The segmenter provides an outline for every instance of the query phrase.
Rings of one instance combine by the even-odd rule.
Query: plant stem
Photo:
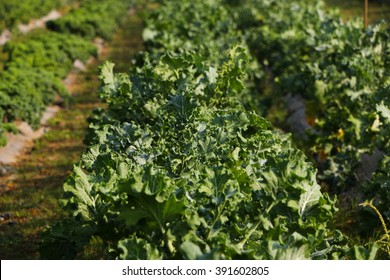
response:
[[[385,222],[383,218],[383,217],[379,211],[372,203],[373,202],[367,202],[367,201],[358,205],[361,205],[359,206],[369,207],[374,210],[379,217],[380,220],[383,228],[385,232],[385,235],[388,241],[390,241],[389,231],[388,230]]]
[[[241,247],[239,248],[243,248],[245,243],[248,241],[251,236],[255,231],[260,224],[261,222],[260,220],[255,224],[253,225],[247,234],[246,234],[244,239],[238,244]]]

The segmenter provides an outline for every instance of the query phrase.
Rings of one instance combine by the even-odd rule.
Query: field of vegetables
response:
[[[385,21],[365,28],[361,19],[343,21],[338,12],[328,10],[322,1],[296,0],[289,1],[267,0],[183,0],[179,1],[142,1],[143,31],[144,50],[129,61],[127,73],[116,73],[114,64],[108,61],[101,65],[99,97],[104,106],[94,110],[84,142],[86,147],[63,186],[64,194],[60,203],[67,217],[49,227],[41,234],[40,255],[42,259],[84,259],[92,249],[100,259],[390,259],[390,251],[390,138],[390,32]],[[109,40],[117,26],[121,25],[127,9],[123,6],[111,5],[104,1],[87,1],[60,19],[47,23],[48,34],[34,37],[25,42],[9,42],[4,49],[9,54],[0,81],[0,128],[10,129],[14,120],[24,120],[36,125],[43,108],[58,94],[67,95],[60,81],[69,71],[75,58],[85,60],[97,51],[90,41],[97,36]]]

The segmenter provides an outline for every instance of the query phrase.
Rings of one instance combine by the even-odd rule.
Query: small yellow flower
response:
[[[339,139],[341,141],[345,140],[344,139],[344,130],[341,128],[339,128],[336,136],[338,140]]]

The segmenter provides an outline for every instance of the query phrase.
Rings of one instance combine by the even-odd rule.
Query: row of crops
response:
[[[22,1],[6,0],[2,0],[0,7],[0,33],[6,28],[13,30],[18,24],[23,23],[28,23],[31,19],[38,18],[44,16],[54,9],[60,8],[67,4],[77,1],[75,0],[53,0],[49,1],[41,0],[26,0]]]
[[[82,258],[86,250],[94,249],[99,258],[132,259],[361,259],[388,257],[390,240],[383,239],[367,244],[357,244],[334,226],[337,199],[322,191],[319,182],[330,187],[331,195],[353,187],[359,189],[356,201],[376,197],[373,202],[384,216],[388,215],[389,183],[388,163],[389,81],[388,77],[389,47],[388,34],[384,26],[378,25],[364,31],[359,23],[343,23],[336,14],[324,12],[322,4],[314,1],[275,1],[271,0],[215,1],[160,1],[160,7],[144,15],[144,36],[146,52],[137,56],[133,69],[128,73],[114,73],[114,65],[108,62],[101,67],[101,89],[98,95],[107,106],[94,112],[86,140],[87,148],[65,184],[62,206],[69,214],[67,219],[54,225],[44,233],[41,248],[42,258]],[[299,142],[310,158],[296,148],[289,135],[277,131],[263,116],[287,96],[301,96],[306,107],[309,127]],[[372,174],[362,183],[355,174],[363,158],[373,153],[381,154]],[[368,221],[380,220],[373,214]],[[272,76],[272,87],[263,87],[269,83]],[[319,176],[313,162],[319,169]]]
[[[390,88],[390,48],[388,27],[385,23],[373,26],[366,30],[362,30],[362,23],[358,21],[342,22],[337,14],[325,13],[321,2],[314,1],[296,1],[285,3],[274,1],[246,1],[246,5],[232,6],[232,10],[241,30],[245,33],[246,38],[252,52],[264,69],[268,70],[274,81],[271,103],[281,101],[277,97],[285,97],[289,95],[302,97],[306,106],[306,116],[309,127],[301,137],[302,145],[315,160],[320,168],[322,179],[335,189],[349,188],[371,178],[371,174],[359,169],[365,156],[376,153],[385,165],[388,160],[390,130],[388,126],[389,122]],[[362,166],[369,170],[376,171],[373,166]]]
[[[92,56],[97,56],[97,49],[90,39],[97,37],[109,39],[114,30],[124,19],[129,7],[129,1],[118,1],[113,5],[105,1],[83,1],[78,8],[71,11],[61,18],[47,23],[48,32],[38,32],[23,40],[15,40],[6,44],[3,49],[3,54],[7,57],[3,69],[0,73],[0,146],[6,144],[5,131],[15,131],[14,121],[26,121],[34,128],[39,125],[42,114],[47,106],[51,104],[57,95],[64,97],[68,95],[62,81],[70,71],[76,59],[85,62]],[[60,26],[69,26],[67,30]]]
[[[322,1],[249,1],[228,2],[230,10],[243,33],[252,53],[265,71],[265,79],[273,81],[267,95],[261,97],[267,105],[262,107],[271,109],[280,105],[280,101],[299,97],[304,105],[306,118],[302,121],[301,129],[293,130],[300,146],[316,165],[319,171],[318,180],[327,190],[349,200],[349,210],[353,211],[361,201],[374,199],[373,203],[385,217],[388,223],[390,216],[390,163],[389,159],[390,143],[390,36],[387,22],[372,26],[364,30],[361,21],[353,21],[343,22],[337,13],[325,12]],[[356,217],[354,226],[359,234],[371,233],[379,221],[376,213],[365,210],[365,215]],[[291,129],[291,116],[285,115],[279,122],[284,128]],[[288,103],[284,108],[289,109]]]

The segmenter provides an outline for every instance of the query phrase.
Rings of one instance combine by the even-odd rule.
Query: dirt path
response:
[[[29,151],[23,154],[18,162],[10,167],[12,172],[0,178],[0,259],[39,259],[38,249],[41,231],[48,225],[60,220],[63,214],[57,202],[62,194],[62,184],[71,171],[73,164],[78,161],[81,153],[84,149],[83,140],[88,125],[87,119],[93,109],[100,106],[96,96],[97,89],[99,85],[97,69],[103,59],[109,59],[117,65],[117,71],[126,71],[134,54],[142,48],[141,31],[141,20],[135,14],[131,14],[122,28],[118,30],[112,41],[104,51],[101,59],[90,65],[85,72],[80,72],[76,77],[71,87],[73,96],[68,105],[52,119],[47,122],[50,129],[43,137],[36,141]]]

